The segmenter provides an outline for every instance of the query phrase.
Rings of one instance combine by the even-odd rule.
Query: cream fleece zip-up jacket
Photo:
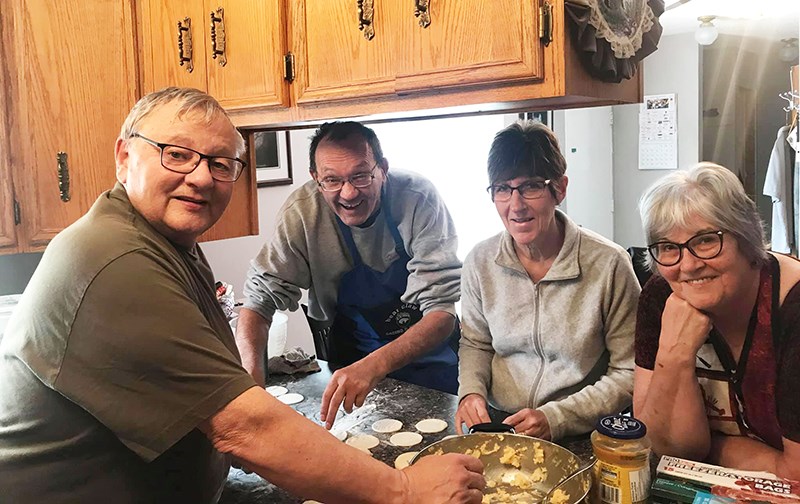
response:
[[[537,408],[547,417],[553,439],[592,431],[598,418],[618,412],[631,404],[633,383],[633,349],[637,300],[640,290],[629,256],[623,248],[593,232],[579,227],[561,211],[556,210],[556,217],[564,223],[565,237],[563,246],[545,277],[535,284],[528,276],[515,252],[512,237],[505,231],[478,244],[465,259],[462,280],[462,335],[459,354],[459,400],[472,392],[481,395],[495,408],[512,413],[525,408]]]

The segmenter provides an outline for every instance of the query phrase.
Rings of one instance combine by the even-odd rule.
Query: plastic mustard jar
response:
[[[597,461],[593,469],[592,504],[644,504],[648,501],[650,486],[650,476],[649,459],[651,444],[646,435],[646,426],[640,421],[630,417],[616,415],[601,418],[591,436],[593,451]]]

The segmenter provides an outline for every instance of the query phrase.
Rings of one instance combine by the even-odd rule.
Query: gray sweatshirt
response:
[[[513,413],[525,408],[538,408],[547,418],[553,439],[591,431],[599,417],[618,412],[631,403],[633,379],[633,348],[637,300],[640,290],[628,254],[619,246],[597,234],[579,227],[563,213],[556,210],[558,219],[565,224],[565,241],[548,273],[537,284],[532,281],[516,255],[512,237],[505,231],[477,245],[465,259],[462,282],[462,336],[459,354],[459,399],[476,392],[498,409]]]
[[[297,310],[302,289],[309,289],[309,316],[320,321],[332,321],[336,313],[337,294],[340,277],[353,268],[353,263],[335,219],[335,215],[321,196],[316,182],[311,180],[292,193],[279,211],[277,228],[271,240],[251,263],[244,291],[246,298],[244,306],[270,320],[276,310]],[[437,310],[455,314],[454,304],[459,298],[461,262],[456,256],[457,236],[450,214],[431,182],[415,173],[392,169],[389,173],[385,188],[389,196],[391,214],[397,225],[407,253],[412,257],[408,264],[409,276],[406,291],[401,298],[403,302],[419,304],[424,314]],[[365,264],[378,271],[383,271],[398,258],[392,237],[386,223],[383,211],[367,228],[351,227],[355,244]]]

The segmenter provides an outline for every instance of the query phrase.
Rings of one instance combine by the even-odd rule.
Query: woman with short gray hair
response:
[[[670,173],[647,190],[640,202],[640,211],[648,242],[651,268],[657,273],[645,286],[638,305],[633,413],[647,424],[655,452],[743,469],[768,471],[783,477],[800,479],[800,326],[800,260],[766,251],[762,224],[756,208],[733,173],[714,163],[701,163],[689,170]]]

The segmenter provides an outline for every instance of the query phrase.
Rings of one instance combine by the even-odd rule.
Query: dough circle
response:
[[[406,452],[401,454],[395,459],[394,463],[395,469],[402,469],[409,466],[412,458],[420,452],[412,451],[410,452]]]
[[[423,439],[422,435],[414,432],[399,432],[399,433],[392,435],[389,442],[395,446],[399,446],[403,447],[412,446],[420,443]]]
[[[349,438],[345,443],[349,445],[359,449],[367,451],[379,445],[379,440],[377,437],[367,434],[361,434]]]
[[[430,418],[417,422],[415,426],[418,431],[424,433],[436,433],[444,431],[448,425],[446,421],[440,419]]]
[[[390,433],[399,431],[402,427],[403,423],[399,420],[388,418],[378,420],[372,424],[372,430],[379,433]]]
[[[266,387],[266,391],[272,395],[276,397],[281,396],[287,393],[288,389],[285,387],[277,385],[272,385],[274,386],[270,386]]]
[[[290,405],[296,404],[302,401],[305,397],[298,393],[287,393],[277,397],[277,399],[285,404]]]

